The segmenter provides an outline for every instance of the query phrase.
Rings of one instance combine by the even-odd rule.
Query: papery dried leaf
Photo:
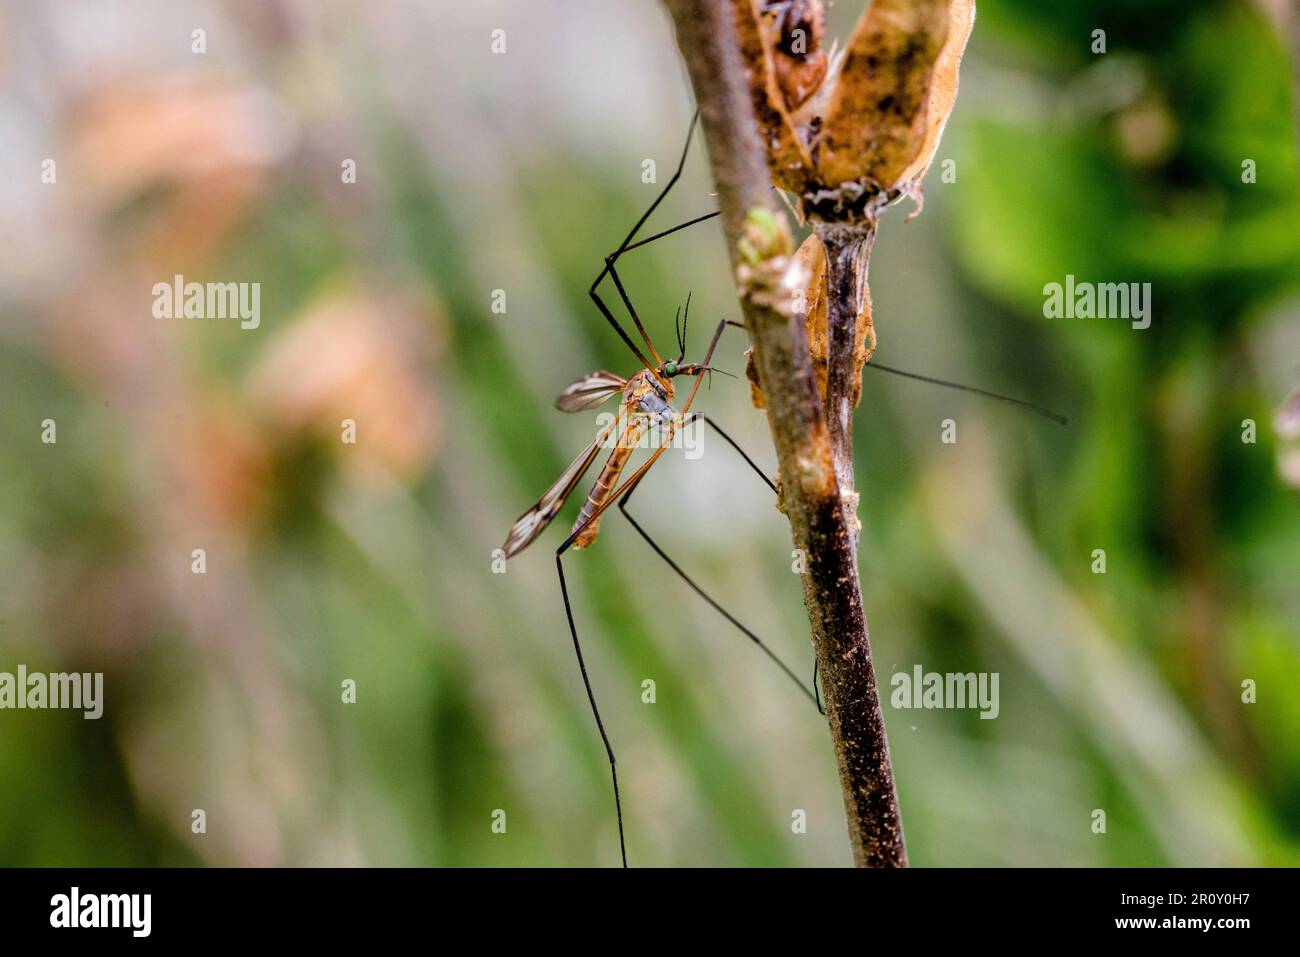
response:
[[[809,234],[796,255],[806,264],[811,276],[807,291],[808,306],[805,323],[811,358],[818,380],[819,392],[825,402],[827,392],[829,337],[828,329],[827,266],[825,248],[817,234]],[[856,319],[855,328],[853,388],[852,400],[855,407],[860,400],[862,369],[875,350],[876,342],[873,323],[869,284],[863,280],[862,285],[863,306]]]
[[[799,137],[784,105],[784,97],[776,77],[772,46],[763,27],[757,0],[732,0],[733,9],[743,58],[746,66],[754,112],[767,149],[768,164],[774,181],[778,186],[796,193],[802,193],[813,165],[807,149]]]
[[[936,67],[949,32],[951,7],[960,0],[872,0],[849,41],[845,62],[833,91],[817,148],[818,178],[831,189],[846,183],[859,183],[882,191],[893,188],[922,155],[929,141],[927,114]]]
[[[819,237],[810,233],[794,256],[807,270],[808,279],[803,291],[803,301],[795,305],[795,311],[803,313],[809,352],[821,398],[825,403],[828,375],[828,305],[826,281],[827,266],[824,247]],[[862,368],[874,352],[876,343],[872,317],[869,286],[864,283],[864,307],[857,320],[855,332],[855,370],[853,404],[858,404],[861,392],[860,382]],[[750,385],[752,402],[756,408],[766,409],[766,400],[751,348],[746,353],[746,376]]]
[[[805,278],[800,287],[792,292],[791,314],[803,316],[812,364],[817,378],[819,395],[825,400],[828,370],[826,275],[826,259],[820,239],[814,235],[809,235],[793,256],[799,265]],[[752,404],[762,410],[767,407],[758,369],[751,349],[747,350],[746,376],[750,384]]]
[[[825,19],[824,4],[819,0],[768,0],[760,4],[766,27],[769,31],[774,52],[799,57],[813,54],[821,49],[825,33]]]
[[[947,36],[932,73],[931,87],[926,112],[926,135],[920,151],[914,161],[899,177],[899,184],[920,180],[927,173],[937,151],[942,134],[957,99],[959,80],[959,66],[975,22],[975,0],[950,0]]]
[[[805,291],[805,327],[812,365],[817,379],[819,393],[824,403],[827,390],[828,368],[828,302],[826,292],[826,278],[827,266],[824,247],[819,237],[811,233],[801,245],[796,255],[809,271],[809,278]]]
[[[828,66],[828,59],[825,51],[820,51],[809,58],[796,58],[781,55],[775,58],[776,77],[784,99],[787,110],[792,111],[803,105],[816,91],[826,77]]]
[[[826,77],[829,63],[827,53],[821,48],[825,33],[824,10],[821,0],[786,0],[786,2],[768,6],[765,12],[764,24],[769,40],[778,85],[782,93],[786,110],[791,115],[813,95]]]
[[[854,407],[861,401],[861,375],[863,368],[873,355],[876,348],[876,338],[872,316],[872,307],[869,284],[863,282],[863,307],[857,318],[855,336],[854,380],[853,401]]]
[[[745,350],[746,361],[745,374],[750,387],[751,401],[754,407],[765,411],[767,407],[765,395],[762,388],[754,354],[752,346]]]

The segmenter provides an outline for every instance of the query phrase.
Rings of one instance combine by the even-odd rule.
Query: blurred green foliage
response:
[[[562,418],[549,401],[583,371],[633,367],[585,294],[592,277],[657,188],[639,181],[643,155],[666,177],[689,117],[667,33],[651,4],[618,3],[576,19],[526,5],[503,14],[512,52],[501,62],[482,52],[483,15],[459,7],[430,28],[410,7],[405,31],[343,25],[299,46],[243,25],[265,57],[242,69],[280,96],[309,134],[331,103],[362,170],[363,202],[339,195],[336,150],[306,135],[233,231],[196,262],[166,245],[149,268],[263,280],[265,321],[255,334],[184,326],[158,362],[117,378],[97,372],[108,339],[44,324],[60,304],[49,288],[23,288],[6,303],[0,478],[0,668],[105,670],[110,703],[99,723],[72,713],[0,713],[0,864],[178,864],[611,865],[618,857],[607,767],[572,657],[547,537],[494,575],[491,549],[589,436],[590,417]],[[1064,431],[1007,407],[868,371],[857,424],[864,588],[880,680],[911,669],[1000,672],[1002,715],[885,709],[912,861],[919,865],[1300,863],[1300,505],[1278,470],[1273,414],[1299,377],[1300,196],[1292,63],[1285,36],[1250,2],[983,1],[941,158],[956,158],[955,184],[932,172],[921,219],[886,212],[871,271],[881,361],[1022,396],[1071,415]],[[633,864],[836,865],[848,863],[833,756],[819,716],[613,515],[596,547],[566,564],[587,657],[619,759]],[[360,479],[334,422],[282,432],[256,374],[283,335],[307,321],[323,294],[350,287],[419,289],[432,305],[415,313],[434,353],[419,384],[440,425],[419,468]],[[664,458],[632,508],[670,553],[803,675],[812,664],[785,523],[745,465],[718,443],[698,463]],[[693,292],[691,352],[735,305],[720,236],[710,223],[633,253],[620,271],[655,337],[670,342],[673,311]],[[1151,282],[1156,313],[1148,331],[1112,321],[1044,319],[1043,286],[1070,275],[1096,282]],[[719,377],[701,401],[769,471],[774,456],[743,382]],[[711,209],[707,169],[698,147],[682,184],[650,226],[660,229]],[[250,503],[207,512],[186,471],[196,461],[222,498],[247,485]],[[89,226],[110,265],[149,219]],[[661,45],[656,73],[600,58]],[[337,360],[327,334],[298,369],[303,379]],[[159,336],[144,311],[120,335],[151,349]],[[744,342],[728,332],[718,365],[740,374]],[[187,574],[199,533],[213,554],[206,578]],[[939,421],[960,421],[960,458],[938,442]],[[203,410],[192,450],[177,438],[188,408]],[[42,447],[34,423],[57,419],[59,444]],[[321,65],[383,78],[329,83]],[[380,308],[375,345],[401,341]],[[857,5],[837,4],[832,27],[844,35]],[[191,833],[191,809],[207,809],[208,833]],[[808,834],[790,833],[794,808],[808,811]],[[342,679],[357,681],[357,704],[340,703]],[[495,287],[510,295],[504,317],[489,308]],[[1093,549],[1107,550],[1107,574],[1092,574]],[[1240,441],[1246,418],[1259,424],[1256,445]],[[507,834],[491,832],[493,810],[507,811]],[[641,703],[644,678],[656,681],[657,703]],[[1241,703],[1245,678],[1257,682],[1258,702]],[[1106,30],[1107,53],[1090,52],[1095,29]],[[369,396],[399,392],[380,374]],[[96,343],[86,359],[68,339]]]

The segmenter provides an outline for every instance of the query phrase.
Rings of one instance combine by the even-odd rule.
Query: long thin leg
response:
[[[626,498],[668,447],[664,445],[659,448],[583,522],[574,528],[556,552],[556,565],[567,618],[583,682],[610,764],[620,839],[620,851],[624,868],[627,864],[620,794],[618,786],[615,754],[602,720],[583,657],[563,571],[562,556],[585,529],[605,511],[613,501],[618,500],[622,509]],[[807,693],[796,677],[766,647],[761,641],[706,595],[651,541],[653,547],[694,589],[747,634]],[[775,486],[733,440],[701,413],[693,414],[705,418],[765,481],[774,492]],[[702,364],[707,367],[728,321],[721,321],[715,331]],[[684,415],[689,410],[698,390],[700,377],[696,376],[695,382],[682,410]],[[624,509],[624,514],[644,537],[644,533]],[[814,702],[821,711],[820,704],[814,695]]]
[[[569,539],[556,551],[556,565],[567,617],[582,678],[598,729],[608,756],[614,795],[618,825],[621,857],[623,868],[627,867],[627,860],[620,794],[618,785],[615,754],[601,717],[590,679],[588,675],[570,603],[562,563],[562,555],[571,543]]]
[[[746,462],[764,481],[772,490],[775,494],[777,491],[775,485],[768,477],[752,460],[736,442],[710,418],[703,413],[695,413],[695,415],[702,418],[737,451]],[[825,715],[826,713],[821,703],[818,688],[818,664],[815,654],[814,659],[812,685],[813,699],[819,713]],[[728,321],[727,325],[734,325],[744,328],[740,324]]]
[[[881,364],[873,358],[863,367],[931,384],[966,392],[1009,403],[1026,409],[1058,423],[1063,426],[1067,426],[1069,421],[1067,417],[1024,400],[985,389]],[[726,325],[746,330],[742,323],[726,320]]]
[[[777,489],[774,483],[738,444],[706,414],[701,412],[695,412],[687,423],[697,417],[703,420],[715,430],[742,458],[763,481],[773,493],[777,493]]]
[[[618,251],[619,255],[650,244],[681,230],[717,217],[721,215],[721,210],[715,210],[662,231],[645,238],[621,247]]]
[[[877,370],[931,384],[979,395],[1012,404],[1028,410],[1058,423],[1063,426],[1069,425],[1067,417],[1024,400],[976,387],[937,378],[881,364],[873,360],[866,363],[866,368]]]
[[[673,175],[649,207],[637,221],[617,249],[605,257],[604,267],[592,283],[587,292],[602,314],[645,367],[653,372],[656,366],[650,362],[636,345],[600,297],[598,287],[607,274],[611,276],[622,300],[640,336],[657,363],[662,361],[636,312],[615,268],[615,263],[622,254],[632,248],[636,248],[690,226],[717,216],[717,211],[678,225],[634,244],[632,241],[640,229],[676,184],[682,174],[698,117],[697,112],[691,122],[678,165]]]
[[[698,595],[754,643],[821,711],[821,707],[815,691],[811,692],[764,642],[760,637],[742,623],[708,594],[662,549],[629,512],[627,506],[640,481],[639,477],[620,499],[617,505],[631,525],[659,557]],[[708,417],[696,412],[691,418],[698,417],[714,428],[741,456],[772,490],[776,491],[774,484],[732,438]]]
[[[662,358],[654,347],[616,270],[616,263],[623,254],[720,215],[720,210],[704,214],[634,242],[636,234],[680,179],[698,118],[698,112],[693,116],[678,164],[673,175],[650,206],[637,221],[617,249],[606,256],[604,267],[589,288],[589,294],[603,315],[646,368],[655,373],[655,367],[644,355],[627,334],[596,291],[606,275],[610,275],[635,326],[657,363],[662,362]],[[877,370],[1014,404],[1063,425],[1069,424],[1066,417],[1026,401],[987,390],[871,362],[868,366]],[[742,327],[739,323],[727,322]]]
[[[556,565],[567,618],[583,682],[596,723],[609,760],[619,830],[620,850],[623,866],[627,868],[624,828],[621,809],[621,799],[618,785],[615,754],[602,720],[584,660],[568,593],[562,562],[563,554],[572,546],[584,529],[603,514],[612,502],[629,488],[634,487],[666,449],[666,444],[657,450],[585,520],[578,524],[556,551]],[[719,337],[715,334],[714,345]]]

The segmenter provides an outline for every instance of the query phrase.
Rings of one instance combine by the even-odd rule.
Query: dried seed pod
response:
[[[960,63],[973,28],[975,17],[975,0],[951,0],[949,7],[949,19],[946,39],[931,73],[931,82],[926,111],[926,133],[920,149],[913,161],[899,176],[894,186],[905,189],[925,175],[933,161],[944,129],[955,104],[958,92]]]
[[[817,146],[818,174],[827,188],[835,189],[852,182],[879,193],[892,188],[918,159],[929,139],[928,109],[934,72],[949,32],[951,8],[961,0],[872,0],[849,41],[844,65],[835,87]]]
[[[823,52],[824,26],[821,0],[732,0],[755,111],[767,148],[768,162],[776,185],[798,195],[799,213],[823,230],[847,230],[849,236],[868,237],[874,233],[877,210],[904,194],[919,197],[919,183],[934,159],[943,130],[956,99],[960,61],[973,27],[976,0],[872,0],[859,20],[838,70]],[[826,252],[820,239],[810,236],[796,255],[809,273],[805,317],[810,352],[824,398],[829,368]],[[874,351],[876,342],[863,258],[851,283],[852,301],[864,303],[855,319],[853,403],[860,399],[860,371]],[[765,407],[762,388],[751,358],[747,370],[755,406]]]
[[[732,0],[756,115],[766,142],[769,165],[777,185],[800,196],[811,216],[833,222],[875,217],[873,210],[902,194],[912,193],[930,165],[957,95],[959,65],[975,19],[975,0],[873,0],[858,21],[839,70],[832,70],[824,49],[824,19],[821,0]]]
[[[767,147],[768,164],[775,184],[794,193],[802,193],[808,184],[813,165],[807,148],[798,134],[785,105],[785,97],[777,80],[773,47],[768,33],[764,28],[758,0],[732,0],[742,56],[746,65],[755,116]]]
[[[822,46],[825,30],[823,5],[819,0],[770,0],[764,5],[765,23],[772,53],[775,74],[788,114],[798,110],[817,90],[827,75],[828,57]]]
[[[815,234],[810,234],[801,245],[796,255],[809,271],[809,281],[804,291],[804,308],[805,326],[812,364],[817,380],[819,393],[824,401],[826,396],[828,372],[828,305],[826,293],[826,274],[827,266],[823,244]]]

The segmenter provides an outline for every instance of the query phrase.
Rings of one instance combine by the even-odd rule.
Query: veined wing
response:
[[[618,423],[620,416],[615,416],[611,422],[601,429],[593,440],[570,464],[534,506],[524,513],[513,525],[502,548],[507,558],[511,557],[526,548],[549,524],[562,507],[574,488],[595,460],[601,447]]]
[[[612,396],[621,392],[626,385],[626,380],[612,373],[605,371],[595,371],[584,376],[566,388],[556,399],[555,408],[567,412],[578,412],[595,408]]]

